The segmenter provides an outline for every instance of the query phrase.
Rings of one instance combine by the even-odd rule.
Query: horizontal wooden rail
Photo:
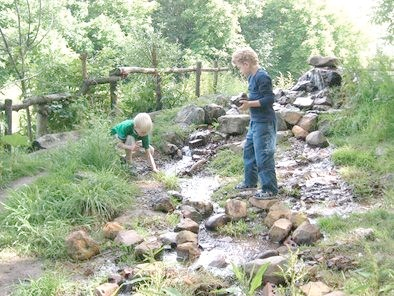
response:
[[[25,100],[20,104],[12,105],[12,111],[19,111],[19,110],[28,108],[30,106],[38,104],[46,104],[55,101],[63,100],[72,98],[74,96],[68,93],[61,93],[59,94],[51,94],[47,95],[30,97]],[[6,110],[5,105],[6,104],[0,104],[0,110]]]
[[[110,73],[110,75],[117,76],[126,76],[131,73],[155,74],[183,73],[194,72],[195,72],[199,69],[197,67],[179,68],[167,68],[161,69],[153,68],[131,67],[119,67]],[[203,72],[215,72],[228,71],[231,69],[227,67],[219,67],[217,68],[201,68],[202,73]]]

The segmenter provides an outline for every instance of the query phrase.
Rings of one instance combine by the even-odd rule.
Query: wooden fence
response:
[[[218,73],[224,71],[229,71],[230,67],[219,67],[216,61],[211,69],[203,67],[201,62],[197,62],[195,67],[183,68],[172,68],[158,69],[155,51],[153,51],[152,56],[153,63],[155,67],[151,68],[131,67],[120,67],[110,72],[108,77],[94,78],[89,78],[87,74],[87,57],[85,53],[81,55],[83,83],[78,92],[74,94],[66,93],[62,93],[31,97],[27,98],[20,104],[13,105],[11,99],[6,99],[4,104],[0,104],[0,112],[4,111],[6,124],[5,132],[6,136],[12,134],[12,112],[24,109],[27,115],[27,133],[31,142],[33,138],[30,110],[30,106],[36,106],[36,138],[47,133],[48,117],[47,105],[55,101],[69,100],[86,94],[92,86],[103,84],[109,84],[110,90],[111,109],[115,108],[117,104],[117,98],[116,91],[118,82],[131,74],[144,74],[153,75],[155,79],[156,110],[162,110],[161,77],[166,74],[177,73],[186,73],[195,72],[195,93],[196,97],[200,97],[201,77],[202,72],[213,72],[213,89],[216,93],[218,81]]]

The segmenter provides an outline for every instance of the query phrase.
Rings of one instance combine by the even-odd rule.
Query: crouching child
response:
[[[152,121],[150,117],[147,113],[139,113],[133,119],[129,119],[121,122],[114,126],[111,130],[111,135],[115,135],[117,140],[117,147],[125,150],[126,156],[126,161],[128,164],[132,164],[132,154],[140,149],[138,141],[141,141],[142,146],[145,150],[146,157],[151,167],[154,172],[158,172],[153,156],[154,152],[154,148],[150,144],[150,139],[149,134],[151,133],[153,126]]]

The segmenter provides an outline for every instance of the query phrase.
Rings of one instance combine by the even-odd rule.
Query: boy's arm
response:
[[[146,149],[145,151],[147,159],[151,166],[153,171],[155,172],[159,172],[159,171],[156,166],[153,156],[151,153],[150,149]]]

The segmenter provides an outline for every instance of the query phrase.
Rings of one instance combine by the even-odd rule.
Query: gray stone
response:
[[[209,230],[216,230],[231,221],[231,218],[227,215],[224,213],[220,213],[222,214],[217,214],[208,218],[208,219],[205,223],[205,227]]]
[[[315,225],[310,223],[309,221],[305,221],[294,231],[292,237],[295,242],[299,245],[305,244],[306,245],[311,245],[322,237],[322,235],[319,228]]]
[[[221,116],[225,115],[226,113],[225,109],[223,107],[213,103],[203,107],[203,109],[205,112],[205,123],[207,124],[211,124],[216,121]]]
[[[310,133],[309,133],[306,138],[306,141],[308,145],[317,147],[321,147],[323,148],[328,146],[329,144],[326,138],[321,131],[315,131]]]
[[[139,235],[136,231],[132,230],[123,230],[118,233],[114,241],[117,243],[127,246],[131,246],[136,245],[143,241],[143,237]]]
[[[250,119],[249,115],[243,114],[239,114],[241,115],[225,115],[218,118],[219,126],[219,131],[226,134],[235,135],[241,135],[245,133],[246,129],[249,124]]]
[[[225,207],[225,213],[231,218],[236,220],[242,218],[246,218],[247,216],[247,206],[246,202],[239,200],[233,199],[229,199],[231,200],[227,200]]]
[[[175,122],[184,124],[189,125],[193,124],[197,125],[204,124],[205,120],[205,111],[201,108],[194,105],[188,105],[181,109],[177,114],[175,118]]]
[[[255,275],[260,267],[265,264],[268,264],[268,267],[266,271],[263,276],[263,284],[269,283],[279,284],[284,283],[284,279],[281,273],[281,268],[284,269],[287,262],[287,259],[281,256],[274,256],[269,258],[261,259],[256,259],[249,262],[245,264],[244,268],[246,273],[250,275],[251,274]]]

